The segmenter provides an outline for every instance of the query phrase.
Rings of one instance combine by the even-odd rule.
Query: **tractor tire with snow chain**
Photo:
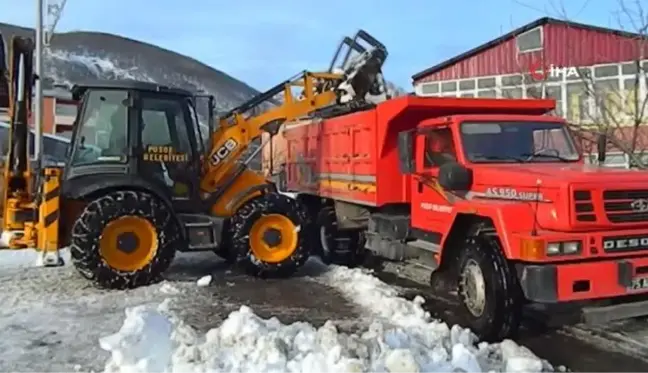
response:
[[[241,267],[249,274],[260,277],[288,277],[295,273],[306,261],[310,254],[306,239],[308,234],[307,229],[301,229],[309,225],[309,219],[305,208],[296,200],[278,193],[268,193],[248,201],[241,206],[231,218],[229,224],[229,245],[231,260]]]
[[[362,263],[365,254],[363,234],[360,230],[338,230],[338,225],[336,213],[334,207],[324,207],[320,211],[317,217],[316,230],[318,253],[324,263],[342,265],[353,267]]]
[[[70,249],[72,262],[80,274],[101,287],[115,289],[122,289],[148,285],[158,280],[170,265],[175,255],[175,251],[183,245],[181,237],[181,228],[166,204],[154,195],[140,191],[114,191],[89,202],[73,225]]]
[[[499,239],[488,225],[478,224],[471,229],[465,243],[459,259],[458,272],[458,294],[470,328],[484,341],[499,341],[505,338],[511,338],[516,335],[521,321],[524,298],[514,268],[504,257]]]

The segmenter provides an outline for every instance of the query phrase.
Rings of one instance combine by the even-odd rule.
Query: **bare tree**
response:
[[[524,87],[527,98],[555,98],[558,105],[555,113],[566,117],[574,134],[579,138],[584,152],[590,154],[596,151],[595,143],[598,136],[605,133],[608,141],[608,150],[627,155],[631,161],[631,165],[643,169],[648,168],[648,121],[646,117],[648,102],[647,72],[648,66],[648,16],[640,0],[618,0],[618,10],[614,14],[618,29],[623,31],[614,36],[618,39],[618,48],[632,56],[629,60],[598,66],[578,66],[568,63],[564,66],[547,66],[542,62],[531,66],[520,64],[520,71],[524,78]],[[564,51],[571,61],[584,52],[603,55],[604,51],[585,50],[584,40],[572,40],[564,46]],[[553,7],[560,19],[570,21],[564,8]]]

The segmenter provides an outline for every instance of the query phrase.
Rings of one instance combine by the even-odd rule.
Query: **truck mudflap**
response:
[[[560,303],[564,302],[594,300],[648,293],[648,258],[643,256],[638,258],[613,259],[579,262],[544,264],[518,264],[517,269],[522,289],[527,299],[541,303]]]

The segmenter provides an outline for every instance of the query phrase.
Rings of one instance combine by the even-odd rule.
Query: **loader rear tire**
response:
[[[230,243],[230,252],[233,261],[249,274],[259,277],[287,277],[292,275],[306,262],[310,253],[306,239],[309,220],[305,208],[294,199],[277,193],[268,193],[244,203],[231,218],[229,227]]]
[[[470,328],[482,339],[486,341],[500,341],[505,338],[515,338],[521,322],[524,299],[514,268],[505,258],[498,237],[489,231],[488,225],[476,225],[470,230],[459,259],[458,272],[458,293]]]
[[[103,288],[118,289],[131,288],[148,285],[160,279],[161,275],[170,265],[175,255],[176,249],[181,249],[182,243],[180,226],[165,203],[150,193],[139,191],[114,191],[89,202],[73,226],[70,249],[72,262],[81,275]]]

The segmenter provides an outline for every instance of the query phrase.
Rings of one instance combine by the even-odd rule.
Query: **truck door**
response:
[[[163,187],[168,191],[168,195],[178,212],[189,212],[196,211],[196,203],[198,202],[199,162],[200,153],[196,150],[203,144],[197,144],[194,126],[194,117],[190,109],[188,100],[182,96],[151,94],[141,93],[137,112],[139,125],[141,149],[142,155],[139,160],[139,172],[140,176]]]
[[[452,132],[449,127],[438,127],[419,132],[416,139],[416,172],[413,176],[412,189],[412,226],[422,232],[426,239],[431,242],[439,243],[444,227],[450,223],[452,206],[438,182],[439,167],[448,161],[456,161],[457,157]]]

